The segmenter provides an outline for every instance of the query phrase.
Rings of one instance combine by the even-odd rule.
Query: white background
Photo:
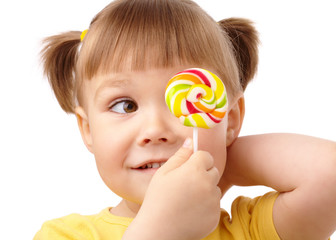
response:
[[[0,92],[0,201],[1,239],[31,239],[44,221],[71,213],[93,214],[108,206],[114,206],[119,200],[102,182],[95,167],[94,159],[87,151],[81,141],[74,116],[69,116],[62,112],[41,72],[38,56],[41,47],[40,42],[43,37],[70,30],[83,30],[87,28],[94,15],[110,2],[106,0],[84,1],[63,0],[55,1],[33,0],[29,1],[0,1],[0,67],[1,71]],[[246,92],[246,116],[241,135],[274,132],[291,132],[311,135],[336,141],[336,109],[336,78],[335,73],[336,65],[336,15],[333,0],[306,1],[308,0],[260,1],[239,0],[223,1],[199,0],[198,3],[217,20],[230,17],[247,17],[255,22],[261,38],[259,73]],[[240,193],[251,197],[262,194],[269,189],[261,187],[232,189],[222,201],[222,206],[228,210],[232,200]],[[332,239],[336,239],[335,233]]]

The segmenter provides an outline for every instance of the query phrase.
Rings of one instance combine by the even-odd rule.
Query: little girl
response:
[[[258,36],[250,21],[243,19],[226,19],[217,23],[191,0],[115,0],[94,17],[88,30],[83,32],[69,32],[47,38],[42,53],[44,69],[60,105],[65,112],[75,114],[84,143],[90,152],[94,155],[99,173],[106,185],[123,200],[117,206],[105,209],[96,215],[86,216],[74,214],[46,222],[33,239],[147,239],[191,240],[210,239],[327,239],[336,228],[336,143],[310,137],[291,134],[271,134],[238,138],[244,117],[244,90],[256,72],[258,60]],[[221,78],[227,89],[229,101],[227,117],[213,129],[199,129],[199,151],[193,153],[191,136],[193,130],[184,126],[171,114],[165,104],[164,95],[166,83],[176,73],[190,67],[198,67],[210,70]],[[232,185],[265,185],[276,190],[254,199],[240,197],[233,202],[231,216],[220,208],[220,200]]]

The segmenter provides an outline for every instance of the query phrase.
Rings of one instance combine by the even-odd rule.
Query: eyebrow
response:
[[[104,79],[104,80],[102,84],[100,84],[100,85],[95,92],[94,99],[96,100],[99,95],[103,90],[111,88],[125,88],[129,83],[130,82],[129,79],[125,78],[108,78]]]

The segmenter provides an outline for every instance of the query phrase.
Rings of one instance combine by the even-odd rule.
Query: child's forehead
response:
[[[99,73],[91,80],[94,81],[98,84],[104,87],[125,87],[128,85],[136,83],[140,83],[150,78],[154,78],[158,81],[167,81],[177,73],[183,70],[188,68],[195,67],[195,65],[191,65],[176,65],[171,67],[161,68],[150,68],[140,69],[134,70],[125,68],[119,71],[101,72]]]
[[[152,95],[153,91],[159,94],[159,92],[163,94],[165,88],[167,84],[169,79],[173,76],[176,71],[180,71],[183,67],[174,67],[176,68],[164,69],[154,69],[138,71],[111,72],[107,74],[101,74],[94,77],[89,81],[85,85],[87,96],[92,96],[94,101],[98,101],[112,94],[121,94],[130,97],[129,94],[133,96],[143,96]]]
[[[109,88],[124,88],[131,84],[131,78],[125,77],[127,76],[117,75],[113,75],[109,74],[111,75],[100,75],[93,79],[94,82],[95,80],[97,87],[98,85],[98,89]]]
[[[100,91],[104,89],[117,88],[123,89],[132,88],[139,88],[144,85],[148,85],[152,88],[165,86],[171,78],[179,72],[192,67],[195,67],[195,65],[175,65],[175,66],[164,68],[152,68],[140,70],[128,70],[98,74],[89,81],[92,88],[96,91]]]

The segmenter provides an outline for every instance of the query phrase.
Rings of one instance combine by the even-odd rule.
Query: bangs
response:
[[[81,79],[91,79],[97,74],[103,74],[128,70],[134,71],[145,70],[152,68],[164,68],[179,65],[192,65],[196,67],[212,67],[226,84],[233,85],[228,80],[233,77],[238,79],[236,65],[229,42],[217,24],[195,3],[185,0],[136,0],[130,1],[120,0],[113,2],[100,13],[96,17],[92,22],[84,41],[78,61],[77,72]]]

